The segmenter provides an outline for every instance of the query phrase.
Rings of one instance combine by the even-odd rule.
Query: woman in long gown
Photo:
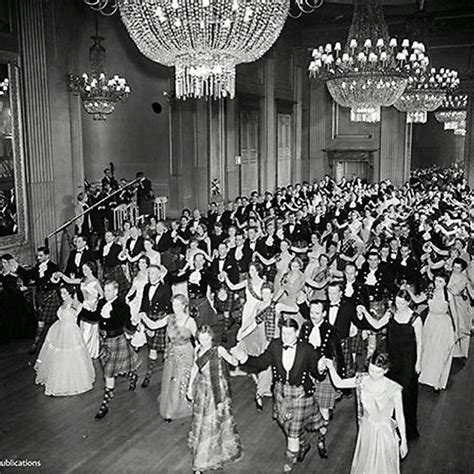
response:
[[[96,315],[98,300],[103,297],[103,290],[97,277],[97,265],[93,262],[85,262],[82,266],[83,279],[76,279],[68,277],[62,273],[58,274],[67,284],[80,284],[80,289],[83,299],[82,308],[78,315],[79,324],[82,334],[92,360],[98,358],[100,344],[99,329]]]
[[[251,355],[259,355],[264,349],[266,345],[266,340],[262,332],[255,333],[254,330],[257,326],[255,319],[257,312],[258,304],[262,301],[261,290],[265,280],[260,276],[262,272],[262,266],[256,262],[251,262],[249,268],[248,279],[237,284],[233,284],[226,275],[225,282],[232,291],[237,291],[245,289],[245,303],[242,312],[242,323],[237,335],[237,341],[241,341],[253,332],[257,338],[252,340],[246,339],[247,343],[247,353]]]
[[[0,343],[6,343],[12,340],[33,338],[35,334],[35,328],[36,324],[33,315],[28,306],[20,285],[20,280],[17,274],[13,272],[12,263],[14,260],[13,256],[9,254],[5,254],[1,257],[2,269],[0,276],[0,285],[3,291],[0,294]]]
[[[463,259],[458,258],[453,260],[453,269],[447,287],[449,292],[452,296],[450,307],[454,319],[455,325],[456,340],[453,357],[462,358],[468,358],[472,321],[471,323],[473,309],[470,304],[469,297],[474,298],[474,291],[473,284],[468,278],[466,274],[467,264]]]
[[[347,379],[340,378],[331,360],[326,359],[325,363],[329,371],[334,384],[337,388],[344,389],[356,388],[358,397],[358,412],[359,430],[351,468],[351,474],[400,474],[400,457],[404,458],[408,451],[402,400],[402,387],[397,383],[389,379],[386,375],[390,365],[387,354],[375,352],[372,357],[368,369],[368,373],[359,374],[355,377]],[[400,435],[399,441],[396,426]]]
[[[133,279],[131,287],[125,299],[130,309],[132,323],[137,325],[137,329],[131,338],[130,343],[136,349],[146,344],[146,339],[145,328],[139,317],[140,310],[144,288],[148,281],[148,269],[150,265],[150,259],[144,255],[138,259],[138,272]]]
[[[188,442],[192,455],[192,469],[196,474],[209,470],[218,469],[231,462],[237,461],[242,456],[242,448],[239,436],[232,412],[231,401],[227,376],[226,362],[235,366],[239,362],[222,347],[213,345],[214,334],[211,326],[202,326],[199,330],[197,336],[199,342],[188,388],[188,398],[192,400],[193,416]]]
[[[421,294],[417,296],[410,294],[414,302],[418,304],[428,301],[428,314],[424,323],[422,336],[423,342],[423,348],[421,360],[421,369],[419,382],[430,386],[436,391],[446,388],[452,362],[452,357],[455,343],[454,322],[451,316],[449,301],[450,296],[446,289],[448,280],[448,276],[443,273],[435,275],[434,282],[434,289],[425,294]]]
[[[95,373],[91,358],[81,332],[76,322],[81,306],[73,296],[74,292],[72,288],[64,286],[60,290],[60,295],[63,302],[58,311],[58,320],[52,325],[47,334],[46,338],[34,367],[36,371],[36,383],[45,386],[45,394],[53,396],[70,396],[86,392],[92,389],[95,378]]]
[[[156,328],[167,326],[166,336],[167,340],[161,387],[160,404],[160,414],[167,422],[192,415],[191,405],[186,397],[188,385],[194,360],[194,350],[192,341],[195,336],[197,328],[195,320],[189,314],[189,301],[184,295],[175,295],[172,300],[173,314],[155,322],[148,318],[146,322],[148,326]]]
[[[413,312],[408,305],[411,300],[410,294],[406,290],[402,290],[395,296],[395,310],[389,309],[383,317],[378,321],[360,305],[360,310],[364,312],[366,319],[376,331],[387,325],[387,345],[391,366],[388,377],[403,387],[402,393],[404,414],[408,441],[414,440],[420,436],[417,427],[418,376],[421,370],[422,342],[422,333],[423,329],[421,319],[418,314]]]

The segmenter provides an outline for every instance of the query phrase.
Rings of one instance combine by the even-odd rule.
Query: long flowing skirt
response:
[[[351,468],[351,474],[400,474],[399,448],[398,439],[394,425],[391,421],[381,422],[374,422],[368,419],[362,418],[360,426],[353,460]]]
[[[46,338],[34,367],[37,373],[35,382],[45,386],[45,395],[68,396],[82,393],[92,389],[95,378],[95,370],[80,329],[75,323],[57,321],[52,325],[47,334]]]
[[[419,379],[420,383],[432,386],[436,389],[444,389],[447,383],[452,362],[455,338],[453,326],[448,314],[439,315],[430,313],[427,318],[423,327],[423,347],[421,363],[421,371]]]
[[[91,358],[96,359],[99,354],[100,340],[98,323],[90,323],[86,321],[80,321],[80,327],[85,342]]]
[[[232,412],[227,379],[221,373],[219,379],[222,396],[222,402],[216,405],[210,380],[209,369],[205,368],[203,372],[197,375],[194,388],[193,417],[191,428],[188,439],[188,444],[192,452],[193,466],[193,471],[202,471],[222,468],[226,463],[238,460],[242,454],[242,448],[239,436]]]
[[[175,419],[190,416],[192,413],[192,407],[186,396],[194,355],[194,350],[191,342],[181,345],[173,345],[171,342],[166,355],[163,370],[160,403],[160,413],[163,418],[168,419]]]
[[[465,300],[462,295],[453,296],[451,308],[456,328],[456,342],[454,350],[453,357],[462,357],[467,358],[469,350],[471,327],[472,309],[467,298]]]

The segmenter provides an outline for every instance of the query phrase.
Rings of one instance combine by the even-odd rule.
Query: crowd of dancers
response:
[[[255,384],[254,401],[256,410],[261,411],[267,398],[273,397],[273,415],[287,438],[282,470],[289,473],[297,462],[304,462],[313,437],[320,457],[328,458],[325,440],[338,398],[357,396],[359,431],[352,467],[352,473],[398,473],[400,458],[407,455],[410,442],[418,437],[417,410],[418,384],[430,385],[435,392],[446,389],[453,358],[467,359],[472,326],[474,291],[473,235],[474,231],[474,198],[460,168],[416,170],[407,184],[399,188],[386,181],[370,185],[356,178],[337,183],[328,177],[312,185],[305,183],[236,199],[224,208],[223,203],[211,203],[207,215],[185,209],[178,221],[160,222],[148,215],[141,228],[126,223],[123,228],[92,236],[84,232],[74,237],[74,244],[63,272],[51,261],[48,248],[38,248],[36,266],[24,269],[10,253],[2,256],[1,324],[4,339],[26,336],[37,328],[31,354],[39,353],[35,363],[36,383],[44,385],[47,396],[75,395],[92,389],[95,379],[94,358],[100,361],[104,378],[104,398],[94,417],[100,420],[108,414],[118,375],[127,376],[130,390],[138,388],[139,351],[147,351],[147,363],[140,384],[144,389],[150,385],[160,354],[164,353],[159,412],[166,422],[192,415],[188,441],[195,473],[217,468],[242,457],[242,445],[233,415],[228,375],[253,377]],[[35,285],[35,321],[24,293],[27,284]]]

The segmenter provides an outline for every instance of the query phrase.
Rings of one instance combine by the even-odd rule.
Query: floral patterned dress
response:
[[[186,322],[182,326],[178,326],[175,315],[170,315],[167,327],[167,345],[163,370],[160,403],[160,413],[163,418],[168,419],[175,419],[190,416],[192,413],[191,405],[186,397],[187,388],[193,363],[194,355],[194,349],[192,343],[192,331],[187,327]]]
[[[222,468],[225,464],[238,460],[242,454],[242,448],[235,421],[232,414],[231,401],[225,363],[218,354],[218,347],[213,347],[197,357],[196,362],[199,369],[195,379],[193,390],[193,418],[188,440],[188,444],[192,452],[193,466],[193,471],[204,471]]]

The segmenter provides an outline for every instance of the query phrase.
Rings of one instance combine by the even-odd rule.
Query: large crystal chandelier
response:
[[[428,112],[433,112],[441,106],[446,94],[453,91],[459,85],[458,72],[443,68],[439,70],[432,68],[429,70],[420,70],[416,71],[409,77],[407,87],[405,91],[394,105],[397,110],[407,113],[407,123],[426,123]]]
[[[395,38],[390,39],[384,18],[380,0],[354,0],[354,13],[345,48],[341,48],[341,43],[329,44],[314,49],[312,61],[309,66],[310,76],[325,81],[331,96],[341,106],[351,108],[351,120],[357,121],[376,122],[380,121],[380,111],[382,106],[387,107],[393,105],[406,89],[409,75],[413,70],[426,68],[429,61],[425,54],[425,48],[422,43],[413,42],[411,46],[407,39],[399,46]]]
[[[457,95],[447,95],[444,99],[440,108],[435,113],[435,118],[444,125],[444,130],[456,130],[458,124],[466,120],[467,114],[467,106],[468,96],[463,94]]]
[[[251,62],[257,60],[274,44],[282,29],[289,11],[290,0],[118,0],[120,14],[130,36],[144,55],[156,62],[175,67],[175,86],[177,98],[233,98],[235,94],[235,70],[237,64]]]
[[[71,92],[81,97],[83,106],[87,113],[92,115],[94,120],[105,120],[107,116],[114,112],[116,103],[127,99],[131,90],[125,79],[115,75],[111,78],[107,78],[105,70],[105,48],[100,43],[105,39],[98,34],[97,17],[96,19],[96,35],[91,37],[94,43],[89,50],[89,72],[78,76],[70,75],[68,78],[68,85]]]

